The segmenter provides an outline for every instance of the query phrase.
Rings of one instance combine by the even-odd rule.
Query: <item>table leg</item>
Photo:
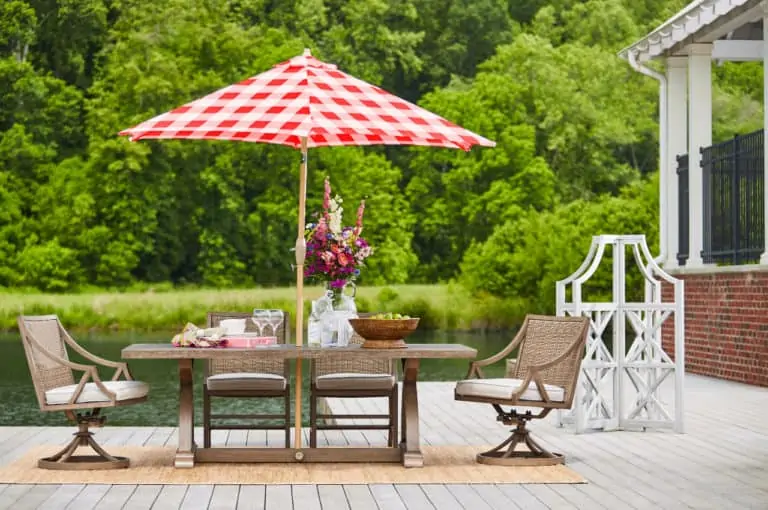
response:
[[[193,388],[193,359],[179,359],[179,421],[178,446],[174,464],[175,468],[190,468],[194,467],[196,446],[194,442],[194,411]]]
[[[420,450],[419,429],[419,418],[417,384],[419,364],[419,359],[408,359],[403,360],[402,411],[402,441],[401,445],[403,465],[406,467],[423,467],[423,457]]]

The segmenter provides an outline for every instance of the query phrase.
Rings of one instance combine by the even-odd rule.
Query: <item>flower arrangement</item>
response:
[[[357,218],[355,226],[342,226],[343,200],[337,195],[332,198],[330,184],[327,178],[324,184],[324,196],[322,213],[315,213],[318,222],[307,224],[305,231],[307,251],[305,273],[307,278],[328,283],[331,289],[342,289],[347,282],[355,279],[360,273],[360,268],[364,266],[364,261],[372,254],[373,249],[361,235],[363,228],[363,214],[365,207],[365,200],[361,201],[357,211]]]

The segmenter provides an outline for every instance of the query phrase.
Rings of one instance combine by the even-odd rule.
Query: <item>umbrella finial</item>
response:
[[[307,57],[312,56],[309,48],[305,48],[304,51],[303,56]]]

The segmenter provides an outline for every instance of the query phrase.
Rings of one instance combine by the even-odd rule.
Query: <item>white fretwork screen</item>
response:
[[[573,423],[577,432],[599,428],[606,430],[667,427],[683,433],[684,335],[684,282],[671,276],[658,266],[650,254],[644,235],[602,235],[593,237],[589,252],[581,266],[572,275],[556,284],[557,315],[586,316],[590,318],[590,331],[573,408],[568,414],[559,413],[560,423]],[[585,302],[582,298],[584,285],[597,271],[606,252],[606,247],[611,247],[612,267],[612,300],[603,302]],[[631,252],[644,281],[643,302],[627,302],[627,252]],[[674,329],[674,361],[662,346],[662,326],[666,323]],[[664,281],[673,288],[673,301],[663,301],[662,288]]]

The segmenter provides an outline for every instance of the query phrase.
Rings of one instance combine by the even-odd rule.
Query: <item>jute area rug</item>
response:
[[[305,464],[292,463],[288,464],[199,464],[192,469],[176,469],[172,467],[175,449],[164,447],[112,447],[110,454],[126,456],[131,459],[131,466],[126,469],[97,471],[66,471],[44,470],[36,467],[37,460],[58,450],[56,446],[42,446],[33,449],[11,464],[0,468],[0,483],[51,484],[289,484],[462,483],[585,483],[584,479],[566,466],[526,467],[508,467],[481,465],[475,462],[475,454],[484,449],[477,447],[421,447],[425,460],[425,467],[407,469],[398,464],[327,463]]]

